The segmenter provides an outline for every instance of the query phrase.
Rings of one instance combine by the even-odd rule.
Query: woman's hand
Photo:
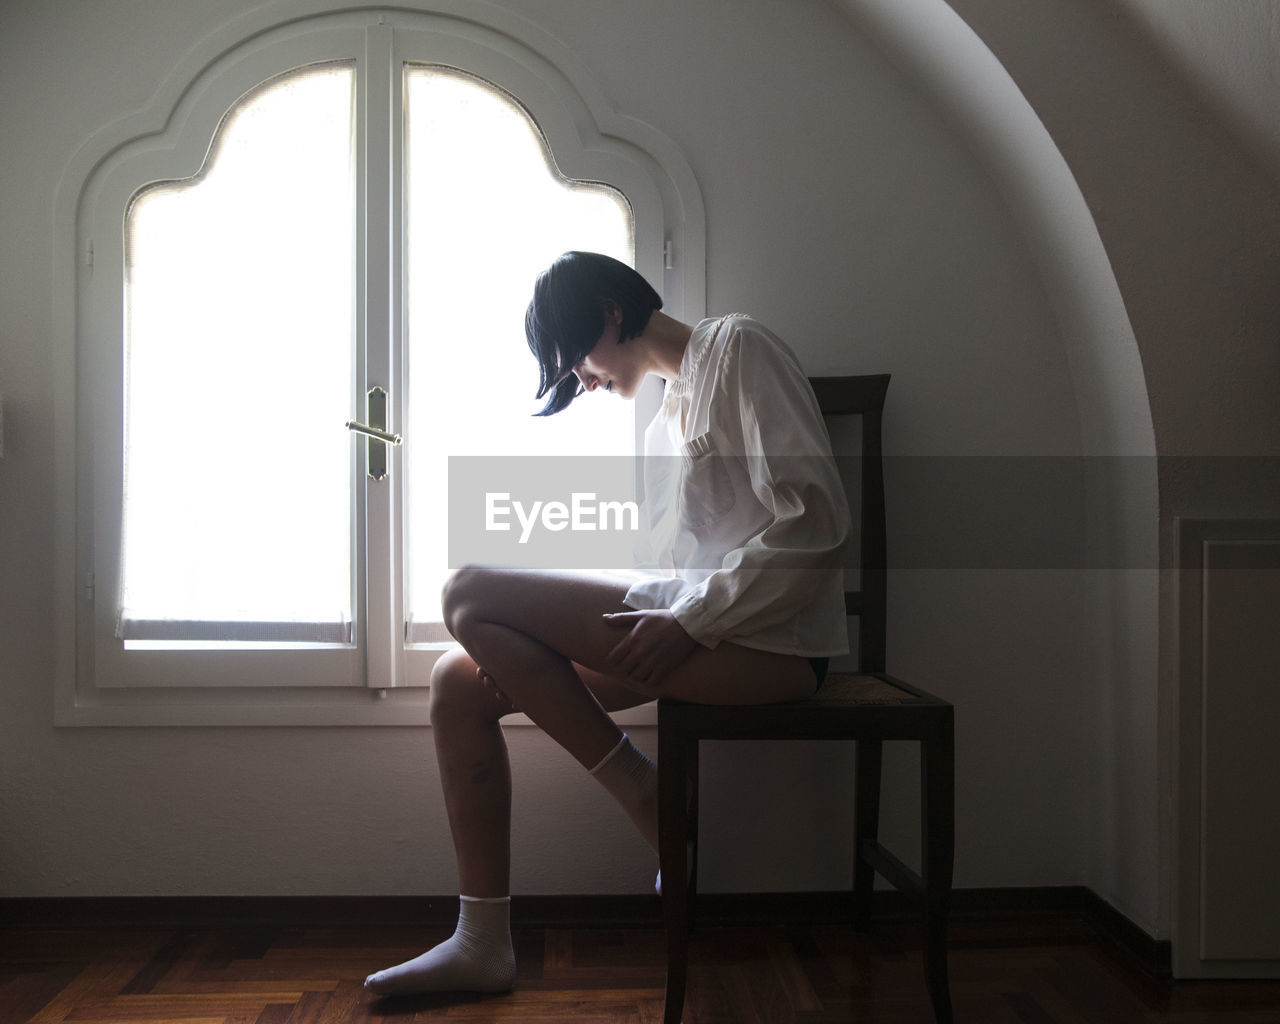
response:
[[[685,661],[698,645],[668,609],[649,609],[619,613],[608,613],[603,616],[606,624],[628,630],[626,634],[609,654],[609,661],[623,676],[647,690],[655,689],[667,675]]]
[[[477,666],[477,677],[484,686],[491,690],[494,696],[503,702],[514,711],[519,710],[515,704],[499,686],[491,674],[484,667]]]

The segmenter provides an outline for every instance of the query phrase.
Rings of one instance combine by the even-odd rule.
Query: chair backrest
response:
[[[858,672],[885,672],[886,654],[886,526],[882,447],[882,415],[890,374],[810,378],[823,417],[858,416],[861,422],[857,493],[861,496],[853,513],[860,516],[858,589],[845,591],[846,614],[858,618]],[[849,462],[844,453],[836,451],[843,476],[848,474]]]

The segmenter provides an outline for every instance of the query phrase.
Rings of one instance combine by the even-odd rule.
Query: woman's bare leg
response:
[[[499,721],[511,708],[499,692],[480,684],[475,663],[462,651],[451,651],[440,659],[431,676],[430,713],[437,763],[458,865],[460,892],[477,897],[502,897],[509,893],[511,780],[507,749]]]
[[[688,659],[652,688],[618,677],[608,656],[625,634],[602,617],[607,613],[631,611],[622,604],[627,587],[610,579],[560,573],[467,567],[454,574],[445,591],[445,624],[477,663],[484,666],[514,703],[587,767],[597,762],[619,733],[570,666],[574,663],[634,690],[643,697],[669,696],[696,702],[720,704],[765,704],[811,695],[815,681],[805,658],[762,651],[725,642],[712,649],[698,646]]]
[[[455,650],[444,655],[437,663],[431,678],[430,712],[438,769],[457,858],[460,891],[474,897],[501,897],[509,893],[511,777],[507,748],[499,719],[517,710],[499,689],[481,684],[475,661],[463,651]],[[647,699],[588,670],[580,670],[580,686],[587,688],[599,706],[613,712],[642,703]]]
[[[713,651],[701,647],[654,691],[611,677],[608,655],[622,635],[602,618],[606,613],[624,611],[625,587],[611,581],[566,575],[469,568],[456,574],[445,589],[445,623],[466,650],[442,657],[432,678],[431,719],[464,900],[456,935],[420,957],[370,977],[365,985],[379,992],[414,992],[446,990],[501,991],[514,979],[507,912],[501,903],[509,892],[511,779],[500,719],[518,707],[586,768],[602,768],[599,778],[626,809],[651,844],[656,846],[656,795],[651,762],[634,762],[635,749],[618,751],[622,733],[606,712],[644,703],[660,693],[713,703],[764,703],[798,697],[812,689],[812,674],[802,659],[722,644]],[[482,665],[497,687],[485,686],[477,667]]]
[[[463,651],[452,651],[441,657],[432,673],[430,711],[440,776],[456,854],[461,894],[459,924],[453,937],[413,959],[368,977],[366,987],[381,994],[456,990],[497,992],[509,989],[514,980],[514,960],[509,928],[510,817],[511,775],[500,719],[516,709],[499,689],[483,684],[477,664]],[[643,702],[644,698],[585,669],[582,684],[593,688],[600,706],[617,711]]]
[[[625,586],[583,577],[546,574],[514,574],[503,570],[467,569],[457,572],[444,589],[443,602],[445,624],[475,662],[492,676],[504,694],[584,767],[591,768],[610,752],[622,734],[574,669],[572,656],[565,652],[575,644],[575,635],[589,629],[607,611],[624,611]],[[540,607],[538,632],[522,617],[512,616],[510,604],[501,592],[515,576],[529,581],[528,598]]]

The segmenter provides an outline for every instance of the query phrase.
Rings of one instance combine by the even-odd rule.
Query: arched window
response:
[[[65,720],[328,721],[372,705],[359,694],[371,687],[419,710],[431,663],[449,641],[439,622],[438,592],[447,572],[448,459],[464,455],[630,454],[656,402],[656,388],[637,402],[582,401],[552,419],[533,420],[537,367],[523,343],[523,313],[536,273],[567,248],[605,251],[645,272],[677,315],[699,316],[701,272],[673,274],[674,258],[701,261],[700,203],[684,169],[669,174],[656,154],[607,126],[562,71],[509,33],[437,15],[363,11],[322,17],[273,28],[223,52],[184,87],[162,130],[119,140],[84,178],[76,206],[80,486],[78,568],[85,600],[75,610],[78,672]],[[348,422],[366,422],[403,438],[398,446],[349,432]]]

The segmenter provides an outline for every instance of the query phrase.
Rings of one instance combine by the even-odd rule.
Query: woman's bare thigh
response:
[[[652,689],[618,675],[608,656],[625,634],[624,628],[606,622],[604,614],[631,610],[622,603],[628,588],[623,582],[605,576],[478,567],[468,567],[455,574],[445,590],[445,621],[462,614],[483,622],[498,623],[528,635],[577,664],[584,679],[604,705],[634,706],[621,691],[630,690],[638,696],[637,704],[661,695],[702,703],[760,704],[801,698],[813,692],[815,680],[806,658],[762,651],[732,643],[721,643],[713,649],[699,645],[691,656]]]

